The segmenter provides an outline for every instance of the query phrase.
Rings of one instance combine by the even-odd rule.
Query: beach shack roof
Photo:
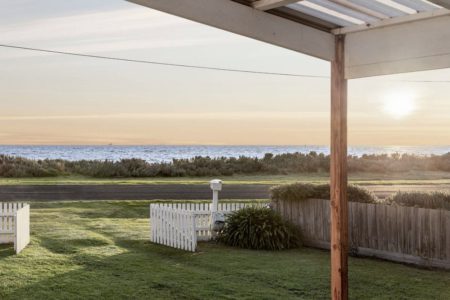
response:
[[[330,166],[331,224],[331,295],[333,299],[348,299],[348,249],[347,154],[347,80],[356,78],[444,68],[450,68],[450,0],[307,0],[301,1],[281,0],[127,0],[141,5],[285,48],[331,62],[331,162]]]

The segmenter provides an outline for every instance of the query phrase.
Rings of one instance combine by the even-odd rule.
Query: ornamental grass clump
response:
[[[233,213],[228,217],[224,228],[218,235],[218,241],[229,246],[259,250],[281,250],[295,248],[301,246],[300,234],[297,228],[289,222],[282,219],[280,215],[274,211],[268,208],[255,208],[249,207],[237,211]]]

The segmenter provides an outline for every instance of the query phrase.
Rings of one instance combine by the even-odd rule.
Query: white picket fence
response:
[[[14,248],[17,255],[20,252],[29,244],[30,240],[30,208],[29,204],[23,203],[6,203],[0,202],[0,244],[7,243],[14,243]]]
[[[152,242],[188,251],[195,251],[197,241],[195,231],[195,217],[193,213],[189,211],[180,209],[175,209],[163,206],[157,206],[152,204],[150,207],[151,229],[151,240]]]
[[[150,204],[151,241],[155,243],[161,244],[175,248],[195,252],[197,245],[197,241],[207,241],[211,239],[211,203],[168,203],[166,204]],[[225,214],[250,206],[257,207],[268,205],[264,203],[219,203],[218,208],[218,212]]]

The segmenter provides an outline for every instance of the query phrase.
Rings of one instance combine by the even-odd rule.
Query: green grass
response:
[[[32,242],[21,254],[14,256],[10,246],[0,246],[0,299],[227,299],[329,299],[329,252],[305,248],[279,252],[241,250],[210,244],[200,244],[200,252],[190,253],[152,244],[148,240],[149,233],[148,218],[148,202],[136,201],[92,202],[32,203]],[[350,274],[350,297],[354,299],[450,299],[450,272],[422,269],[373,259],[351,258],[349,262]]]
[[[123,184],[127,185],[148,184],[207,184],[213,177],[182,177],[152,178],[107,178],[107,179],[76,176],[62,176],[58,177],[22,178],[0,178],[0,185],[37,185],[70,184],[76,185],[89,184],[97,185],[105,184]],[[425,172],[393,173],[386,174],[370,173],[360,173],[350,174],[349,179],[351,183],[369,185],[389,185],[408,184],[412,185],[429,184],[450,184],[450,172],[442,172],[429,171]],[[282,175],[243,175],[225,176],[219,177],[229,184],[282,184],[295,182],[299,181],[313,183],[327,183],[330,176],[326,173],[308,173],[310,174]]]

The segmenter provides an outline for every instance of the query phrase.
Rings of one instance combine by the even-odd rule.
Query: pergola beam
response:
[[[450,28],[450,16],[446,10],[439,12],[445,15],[427,19],[417,20],[411,20],[411,22],[390,25],[359,32],[351,32],[346,34],[346,78],[350,79],[382,75],[450,68],[450,31],[445,29]]]
[[[357,25],[349,27],[339,28],[332,30],[332,34],[346,34],[355,32],[371,30],[377,28],[387,27],[399,24],[403,24],[425,20],[434,18],[442,16],[450,16],[450,10],[437,9],[437,10],[423,12],[419,14],[407,15],[395,18],[384,19],[377,21],[371,22],[368,24]]]
[[[179,1],[157,0],[126,0],[134,3],[184,18],[211,26],[271,44],[329,61],[334,58],[334,36],[329,33],[283,18],[228,0],[185,0]]]
[[[259,0],[252,3],[252,7],[256,9],[263,10],[268,10],[276,8],[283,6],[301,1],[302,0]]]

